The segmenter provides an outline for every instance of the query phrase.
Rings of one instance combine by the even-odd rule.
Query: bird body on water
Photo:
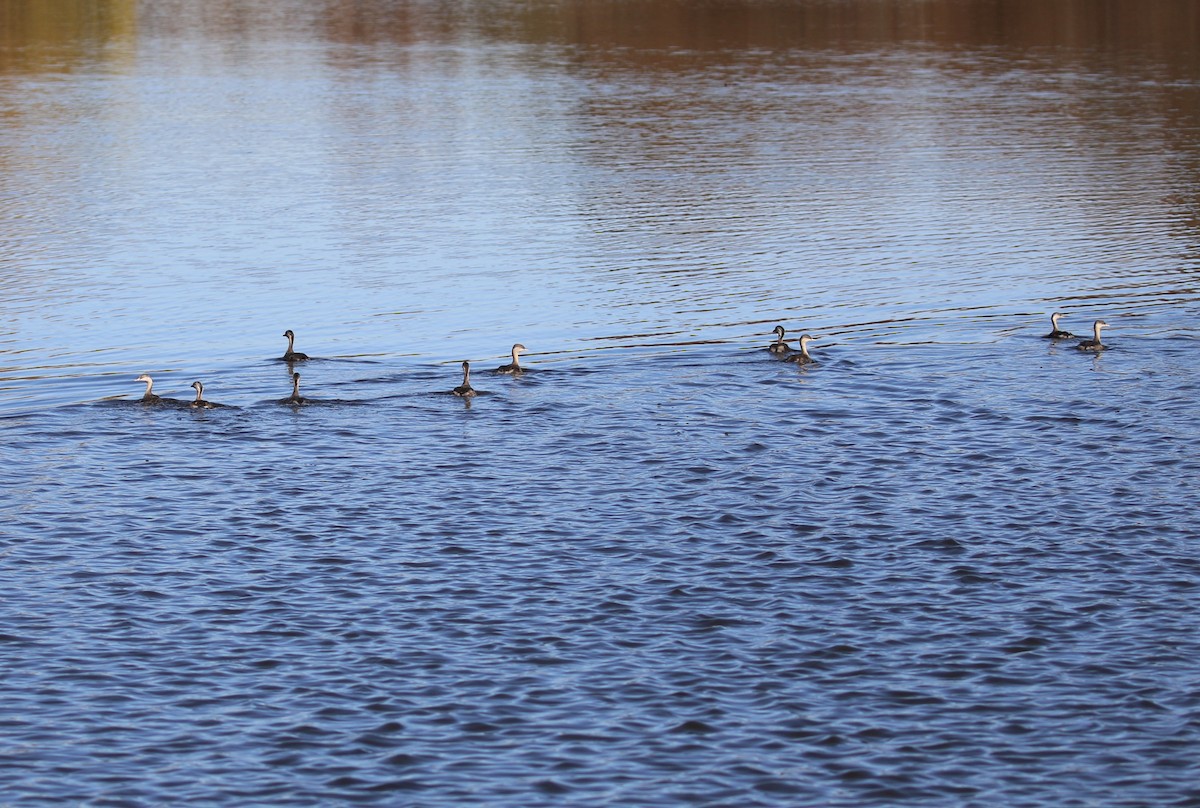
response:
[[[777,339],[768,346],[768,351],[773,354],[779,355],[783,355],[791,353],[792,349],[784,340],[785,330],[782,325],[778,325],[772,330]]]
[[[497,373],[520,374],[524,372],[524,368],[520,367],[518,357],[520,353],[526,351],[525,345],[519,343],[513,345],[511,353],[512,358],[512,362],[497,368]]]
[[[786,361],[798,364],[811,364],[816,362],[808,352],[807,347],[808,343],[813,339],[810,335],[804,334],[799,339],[799,351],[787,357]]]
[[[140,401],[145,404],[156,404],[161,403],[162,398],[152,392],[153,380],[148,374],[142,374],[134,380],[146,383],[146,389]]]
[[[1101,329],[1109,326],[1104,320],[1095,320],[1093,327],[1093,338],[1079,343],[1076,347],[1081,350],[1100,352],[1107,347],[1101,341],[1100,335]]]
[[[190,402],[189,406],[194,408],[209,409],[225,406],[218,403],[208,401],[203,398],[203,391],[204,389],[202,381],[194,381],[191,386],[196,392],[196,397],[194,401]]]
[[[292,330],[288,329],[281,335],[288,339],[288,347],[281,359],[286,362],[307,361],[309,356],[301,352],[294,352],[294,340],[295,336]]]
[[[472,397],[476,395],[476,391],[471,387],[469,378],[470,374],[470,370],[469,361],[462,361],[463,381],[461,385],[453,389],[452,392],[454,395],[466,398]]]
[[[1058,325],[1058,320],[1064,315],[1060,312],[1056,312],[1051,315],[1052,331],[1044,336],[1049,339],[1069,339],[1074,337],[1070,332],[1060,329]]]
[[[281,399],[279,403],[290,405],[300,405],[306,403],[307,400],[301,396],[299,392],[300,374],[296,372],[292,374],[293,389],[291,396],[285,399]]]

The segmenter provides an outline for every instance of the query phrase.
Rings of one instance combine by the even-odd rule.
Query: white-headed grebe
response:
[[[161,398],[152,392],[153,379],[149,375],[143,374],[135,379],[135,381],[146,383],[146,389],[140,401],[147,404],[156,404],[161,402]]]
[[[768,346],[769,353],[780,355],[791,353],[792,349],[784,340],[785,330],[782,325],[778,325],[772,330],[777,339]]]
[[[1089,340],[1085,340],[1079,343],[1076,347],[1081,350],[1094,351],[1099,351],[1103,350],[1107,347],[1101,343],[1100,335],[1101,329],[1109,325],[1101,320],[1095,320],[1093,327],[1093,338]]]
[[[524,370],[519,364],[518,356],[522,352],[526,351],[525,345],[519,343],[513,345],[511,353],[512,361],[510,364],[503,365],[497,368],[496,372],[500,373],[515,374],[521,374]]]
[[[220,404],[204,400],[203,395],[204,388],[202,381],[194,381],[190,386],[196,390],[196,397],[194,401],[190,402],[190,406],[194,408],[200,408],[207,409],[225,406]]]
[[[1045,335],[1046,338],[1053,339],[1068,339],[1074,336],[1069,332],[1058,328],[1058,320],[1064,315],[1060,312],[1056,312],[1051,315],[1052,328],[1051,332]]]
[[[292,330],[288,329],[281,335],[288,339],[288,348],[284,355],[281,357],[283,361],[292,362],[301,361],[305,361],[309,359],[308,355],[303,353],[294,351],[294,340],[295,336]]]
[[[808,343],[813,339],[810,335],[804,334],[799,339],[799,351],[787,357],[785,361],[801,364],[808,364],[815,363],[815,361],[808,352],[807,347]]]

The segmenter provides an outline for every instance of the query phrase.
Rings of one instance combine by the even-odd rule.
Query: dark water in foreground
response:
[[[0,804],[764,805],[1200,806],[1200,373],[1196,372],[1200,199],[1200,49],[1192,4],[1106,3],[1102,18],[1067,5],[1008,2],[762,3],[160,3],[0,3],[0,679]],[[1103,316],[1110,350],[1094,356],[1042,338],[1054,309],[1077,334]],[[813,334],[817,365],[798,368],[765,352],[774,324]],[[194,378],[224,410],[141,406],[142,372],[161,395],[190,400]],[[276,404],[290,391],[282,330],[297,330],[305,407]],[[490,374],[515,340],[530,347],[520,379]],[[451,397],[461,359],[472,359],[477,399]]]
[[[4,551],[4,778],[11,794],[80,801],[103,795],[139,802],[202,800],[312,804],[346,800],[449,804],[1193,804],[1200,716],[1195,487],[1200,455],[1190,343],[1129,341],[1097,359],[1018,336],[997,356],[966,347],[832,351],[804,370],[760,354],[711,352],[474,380],[486,394],[467,404],[447,394],[444,371],[343,367],[328,394],[371,393],[372,400],[290,408],[271,404],[199,413],[116,402],[61,409],[8,421],[3,478],[10,499]]]

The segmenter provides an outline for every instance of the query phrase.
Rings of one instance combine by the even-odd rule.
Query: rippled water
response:
[[[1111,3],[1106,19],[1024,3],[388,3],[32,4],[0,1],[0,790],[13,804],[798,805],[1195,805],[1200,798],[1200,574],[1197,239],[1200,205],[1200,63],[1192,5]],[[1102,316],[1110,349],[1095,356],[1043,336],[1056,309],[1077,335]],[[765,350],[774,324],[815,336],[811,367],[780,361]],[[141,405],[144,372],[161,395],[186,402],[196,378],[221,409]],[[296,330],[305,406],[279,405],[291,390],[282,331]],[[492,373],[519,340],[531,371],[517,378]],[[478,397],[450,396],[466,358]]]

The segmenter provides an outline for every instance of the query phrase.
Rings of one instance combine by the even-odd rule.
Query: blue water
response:
[[[731,18],[660,2],[639,28],[608,6],[492,3],[479,19],[443,5],[363,4],[357,28],[343,10],[260,0],[240,7],[125,6],[46,29],[22,2],[0,47],[0,436],[0,802],[21,804],[754,805],[1198,805],[1200,729],[1200,529],[1195,198],[1200,135],[1200,71],[1169,20],[1116,49],[1108,42],[954,38],[952,4],[926,4],[932,27],[881,38],[871,16],[826,27],[827,4],[729,5]],[[1054,310],[1081,337],[1102,317],[1108,349],[1095,355],[1044,337]],[[811,366],[783,362],[766,351],[774,325],[814,336]],[[517,340],[529,347],[521,377],[493,374]],[[175,404],[142,405],[141,373]],[[310,362],[281,363],[289,327]],[[220,410],[187,408],[196,378]],[[468,358],[477,397],[453,397]],[[286,406],[294,369],[307,404]],[[563,34],[563,7],[582,15],[574,35]]]

